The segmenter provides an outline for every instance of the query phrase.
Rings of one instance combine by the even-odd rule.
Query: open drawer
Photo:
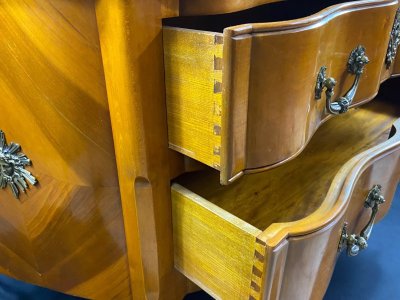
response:
[[[370,100],[376,95],[381,82],[393,72],[395,55],[398,41],[390,38],[392,30],[396,38],[400,33],[393,29],[399,2],[390,0],[360,1],[343,3],[339,0],[319,1],[298,0],[267,4],[244,11],[220,15],[170,18],[165,20],[163,30],[169,142],[171,148],[220,171],[221,183],[226,184],[233,181],[245,173],[261,171],[283,163],[299,154],[322,122],[333,115],[346,112],[348,108]],[[397,41],[389,47],[389,40]]]
[[[304,151],[295,159],[279,167],[266,172],[246,175],[229,186],[218,185],[218,172],[212,169],[181,175],[172,185],[174,245],[176,268],[214,297],[225,299],[304,299],[322,299],[329,282],[340,248],[355,256],[369,243],[373,243],[373,236],[368,240],[372,224],[383,217],[388,210],[400,175],[400,135],[398,131],[400,124],[400,106],[395,96],[390,94],[387,85],[397,86],[400,80],[393,80],[384,84],[385,88],[378,99],[346,114],[329,120],[320,128]]]

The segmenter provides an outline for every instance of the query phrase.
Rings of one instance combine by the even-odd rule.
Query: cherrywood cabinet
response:
[[[371,226],[388,212],[399,175],[399,125],[400,110],[396,93],[399,80],[389,78],[400,74],[400,59],[396,58],[400,29],[397,0],[353,1],[286,1],[256,0],[245,1],[173,0],[17,0],[0,2],[0,91],[2,95],[0,127],[0,272],[17,279],[89,299],[181,299],[189,292],[201,288],[219,299],[320,299],[324,295],[340,249],[353,255],[366,248]]]

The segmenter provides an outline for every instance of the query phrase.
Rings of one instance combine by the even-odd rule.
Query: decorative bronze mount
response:
[[[385,62],[386,64],[386,68],[389,69],[392,64],[393,63],[396,56],[398,47],[400,44],[400,9],[398,9],[396,13],[395,19],[394,22],[389,41],[389,45],[387,51]]]
[[[353,234],[349,235],[347,232],[347,222],[344,224],[338,249],[340,252],[347,245],[347,254],[350,256],[354,256],[358,255],[360,251],[366,249],[368,245],[367,242],[370,236],[374,223],[380,205],[385,202],[384,198],[381,191],[382,187],[379,185],[374,185],[370,191],[364,203],[364,208],[371,208],[372,212],[369,220],[365,227],[361,231],[360,235]]]
[[[350,54],[347,64],[347,69],[348,73],[355,75],[355,81],[350,89],[343,97],[339,97],[335,102],[331,102],[334,95],[334,88],[336,84],[336,80],[334,78],[326,76],[327,66],[322,66],[318,74],[315,89],[315,99],[321,99],[323,89],[326,88],[325,95],[326,93],[326,109],[328,113],[335,114],[341,114],[346,112],[353,101],[358,88],[361,76],[363,73],[365,65],[369,63],[369,60],[365,53],[365,49],[362,45],[358,45]]]
[[[10,187],[15,198],[19,199],[20,192],[25,192],[29,187],[26,181],[28,181],[31,185],[35,185],[37,182],[36,178],[28,171],[24,167],[31,165],[31,162],[26,155],[20,152],[21,148],[20,145],[12,142],[8,146],[7,144],[4,132],[0,129],[0,186],[3,190],[8,186]]]

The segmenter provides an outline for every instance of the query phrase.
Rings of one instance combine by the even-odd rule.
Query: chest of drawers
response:
[[[363,1],[338,4],[334,1],[306,5],[307,1],[266,5],[240,12],[213,16],[172,18],[165,21],[164,38],[168,123],[170,147],[221,171],[221,184],[226,184],[240,177],[243,173],[262,171],[283,163],[301,152],[321,123],[334,114],[371,99],[376,95],[381,81],[387,79],[393,71],[393,67],[387,67],[384,62],[387,55],[389,39],[398,5],[397,1]],[[361,53],[353,53],[358,45],[362,46],[369,61],[368,65],[361,67],[360,82],[350,100],[343,108],[335,108],[339,103],[335,101],[349,90],[355,80],[355,72],[350,71],[347,62]],[[321,91],[316,93],[316,82],[321,69],[336,81],[335,94],[329,106],[321,99]],[[289,20],[294,17],[304,17],[300,19]]]
[[[396,92],[399,80],[389,78],[400,74],[400,59],[396,57],[399,41],[398,1],[386,0],[362,1],[299,1],[119,0],[73,1],[49,0],[0,1],[0,58],[0,90],[2,94],[0,130],[1,211],[0,216],[0,272],[18,279],[74,295],[92,299],[182,299],[185,294],[200,287],[218,299],[322,299],[339,253],[358,254],[366,248],[373,224],[387,214],[400,173],[398,128],[400,112]]]

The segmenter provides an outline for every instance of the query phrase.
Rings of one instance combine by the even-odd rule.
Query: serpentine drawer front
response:
[[[246,173],[265,170],[283,163],[299,154],[322,122],[334,114],[345,113],[349,107],[368,101],[376,95],[381,82],[398,70],[398,62],[394,60],[398,44],[398,22],[395,22],[398,1],[388,0],[345,2],[333,1],[297,1],[268,4],[240,12],[210,16],[185,17],[171,18],[164,21],[164,47],[169,139],[170,147],[220,171],[221,183],[226,184]],[[393,61],[389,65],[386,58],[389,51]]]
[[[347,114],[334,118],[323,124],[304,151],[295,159],[277,168],[261,173],[246,175],[230,186],[218,185],[218,172],[212,169],[185,174],[178,178],[172,187],[175,262],[177,269],[214,297],[225,299],[295,299],[322,299],[331,276],[338,253],[342,250],[350,255],[356,255],[363,251],[368,251],[367,245],[374,242],[372,227],[375,222],[383,217],[388,210],[400,175],[400,137],[398,130],[400,125],[398,99],[385,91],[377,100]]]

